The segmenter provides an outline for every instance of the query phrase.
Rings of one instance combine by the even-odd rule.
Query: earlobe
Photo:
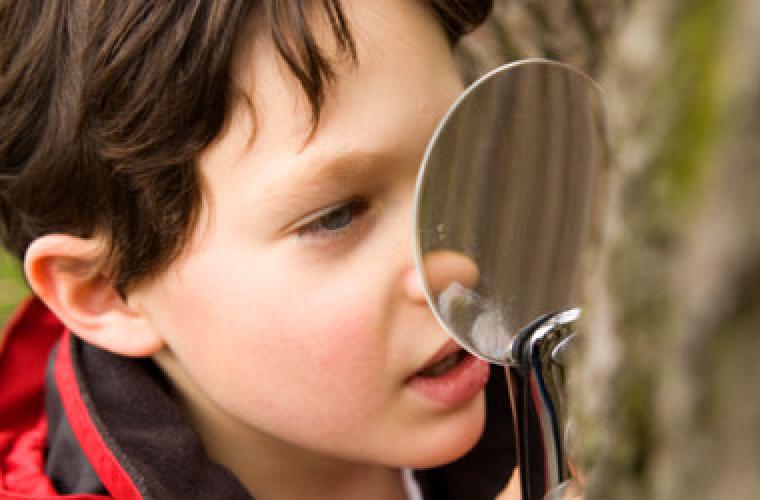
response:
[[[82,238],[61,234],[50,234],[38,238],[29,247],[24,258],[24,270],[32,290],[65,325],[73,333],[89,343],[117,354],[133,357],[150,356],[163,347],[163,340],[155,334],[142,314],[129,306],[101,271],[102,244],[96,239]]]

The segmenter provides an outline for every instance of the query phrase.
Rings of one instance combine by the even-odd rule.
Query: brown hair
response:
[[[93,2],[70,0],[20,1],[0,0],[0,237],[6,248],[21,260],[29,244],[40,235],[58,232],[84,237],[102,234],[108,250],[103,266],[117,289],[125,292],[129,286],[162,270],[184,247],[195,225],[201,202],[201,181],[193,160],[221,130],[236,95],[230,79],[230,63],[234,44],[243,22],[253,10],[266,16],[267,25],[278,51],[300,83],[311,105],[315,127],[318,121],[325,88],[333,75],[329,62],[319,48],[307,21],[307,0],[194,0],[172,1],[128,0]],[[481,23],[489,12],[493,1],[435,0],[431,3],[453,42]],[[332,28],[339,49],[356,61],[353,39],[338,0],[320,0],[321,8]]]

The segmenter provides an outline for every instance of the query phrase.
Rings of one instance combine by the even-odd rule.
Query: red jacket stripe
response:
[[[55,380],[63,403],[63,407],[72,429],[83,450],[103,484],[115,500],[142,500],[142,496],[126,472],[118,462],[103,440],[91,418],[89,412],[82,399],[71,360],[70,343],[70,333],[66,332],[60,344],[55,365]]]

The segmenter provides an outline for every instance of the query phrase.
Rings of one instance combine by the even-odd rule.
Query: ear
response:
[[[102,272],[100,265],[103,247],[98,239],[85,239],[63,234],[50,234],[38,238],[29,247],[24,258],[24,269],[29,283],[33,291],[64,324],[71,332],[93,345],[120,355],[138,357],[150,356],[163,347],[163,341],[153,331],[143,315],[129,306]]]

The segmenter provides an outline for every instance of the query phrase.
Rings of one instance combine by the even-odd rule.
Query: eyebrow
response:
[[[389,156],[385,153],[368,151],[348,151],[309,162],[292,174],[277,181],[278,187],[268,192],[265,203],[270,207],[269,216],[275,219],[285,217],[289,218],[306,209],[319,208],[314,205],[327,202],[330,196],[334,196],[338,189],[348,186],[347,191],[361,183],[369,182],[379,171],[380,166],[393,166]],[[287,187],[279,187],[285,182]],[[337,193],[343,195],[347,193]]]
[[[310,199],[322,196],[323,191],[327,188],[338,185],[351,184],[361,179],[372,176],[379,165],[387,165],[387,156],[379,152],[358,151],[354,152],[341,153],[326,160],[305,167],[303,174],[299,173],[290,183],[292,187],[289,191],[300,199]]]

